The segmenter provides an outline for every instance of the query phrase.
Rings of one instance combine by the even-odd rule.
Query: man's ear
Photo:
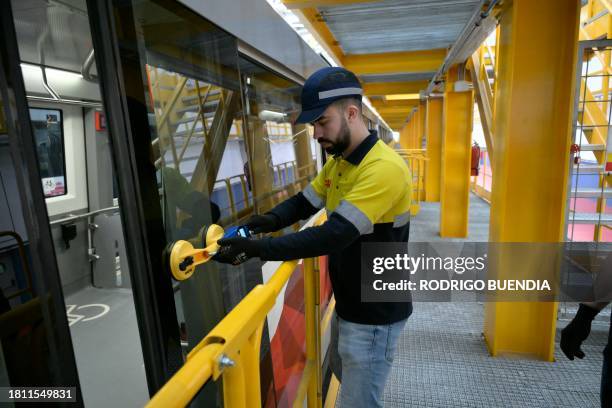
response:
[[[352,120],[359,119],[359,110],[356,105],[350,104],[346,107],[347,119]]]

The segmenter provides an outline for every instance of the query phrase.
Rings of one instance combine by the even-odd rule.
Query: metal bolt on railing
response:
[[[234,367],[235,365],[235,361],[231,359],[231,358],[224,354],[222,354],[219,358],[218,362],[220,370],[224,370],[225,368]]]

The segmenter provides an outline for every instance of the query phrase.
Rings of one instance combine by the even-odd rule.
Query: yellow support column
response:
[[[400,131],[400,145],[401,149],[409,149],[409,124],[404,124],[404,125]]]
[[[407,124],[407,141],[408,139],[407,148],[412,150],[413,146],[413,140],[414,126],[414,122],[411,116]]]
[[[419,123],[418,144],[417,149],[422,149],[426,148],[426,130],[427,108],[427,104],[426,100],[419,101]],[[421,160],[418,162],[419,168],[419,179],[417,184],[419,196],[419,201],[425,201],[425,189],[424,185],[425,181],[425,162]]]
[[[450,69],[447,76],[446,88],[443,105],[443,133],[441,159],[440,237],[455,237],[462,238],[467,237],[468,229],[468,213],[469,203],[471,146],[474,98],[472,90],[455,92],[454,88],[459,69],[455,66]]]
[[[568,167],[578,34],[580,0],[515,0],[503,3],[499,40],[499,75],[496,81],[494,161],[496,165],[493,175],[489,238],[491,242],[558,242],[563,240]],[[557,304],[553,302],[500,302],[485,304],[484,334],[491,354],[517,353],[553,362]],[[529,276],[534,266],[521,259],[513,259],[511,267],[507,261],[494,264],[500,279],[511,279],[517,272]],[[546,16],[546,24],[542,24],[542,16]]]
[[[410,149],[414,149],[414,144],[415,144],[414,140],[415,136],[416,128],[415,129],[416,124],[415,115],[413,114],[411,118],[409,123],[410,127],[410,142],[409,147]]]
[[[420,129],[420,112],[418,108],[419,107],[417,107],[413,114],[412,120],[413,124],[412,146],[410,147],[413,149],[417,149],[418,147],[418,137]]]
[[[432,202],[436,202],[440,201],[441,154],[442,132],[443,102],[443,98],[429,98],[427,102],[426,125],[426,140],[427,158],[425,174],[425,201]]]
[[[427,107],[426,102],[427,101],[423,100],[419,102],[418,113],[419,111],[419,129],[416,148],[421,149],[425,147],[424,144],[426,136],[425,132],[426,128],[426,123]]]

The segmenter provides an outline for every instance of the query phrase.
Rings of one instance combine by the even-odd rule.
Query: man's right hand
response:
[[[273,214],[269,213],[262,215],[254,215],[249,218],[245,225],[254,234],[273,232],[278,230],[278,217]]]
[[[561,335],[560,348],[569,360],[574,360],[574,356],[582,359],[585,355],[581,348],[582,342],[587,338],[590,333],[591,327],[591,323],[594,318],[600,311],[582,304],[581,303],[574,319],[561,331]]]

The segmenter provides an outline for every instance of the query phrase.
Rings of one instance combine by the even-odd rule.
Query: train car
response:
[[[321,167],[326,157],[311,137],[312,127],[292,125],[299,106],[300,85],[311,72],[327,64],[264,2],[140,0],[124,1],[46,0],[9,1],[1,2],[0,69],[0,224],[1,340],[0,387],[38,386],[68,387],[69,405],[141,407],[182,366],[188,353],[256,285],[267,281],[280,263],[252,260],[236,268],[210,262],[201,266],[190,280],[174,281],[163,257],[164,247],[178,240],[201,240],[202,227],[217,223],[225,228],[243,223],[251,214],[262,213],[303,188]],[[287,406],[294,401],[305,365],[304,285],[301,273],[294,273],[266,320],[261,347],[261,403],[265,407]],[[210,380],[192,402],[193,406],[212,407],[220,404],[220,386]],[[320,261],[321,315],[328,316],[334,304],[324,262]],[[367,110],[367,123],[390,141],[390,130]],[[328,362],[325,357],[329,339],[328,327],[322,327],[322,366],[329,382]]]

